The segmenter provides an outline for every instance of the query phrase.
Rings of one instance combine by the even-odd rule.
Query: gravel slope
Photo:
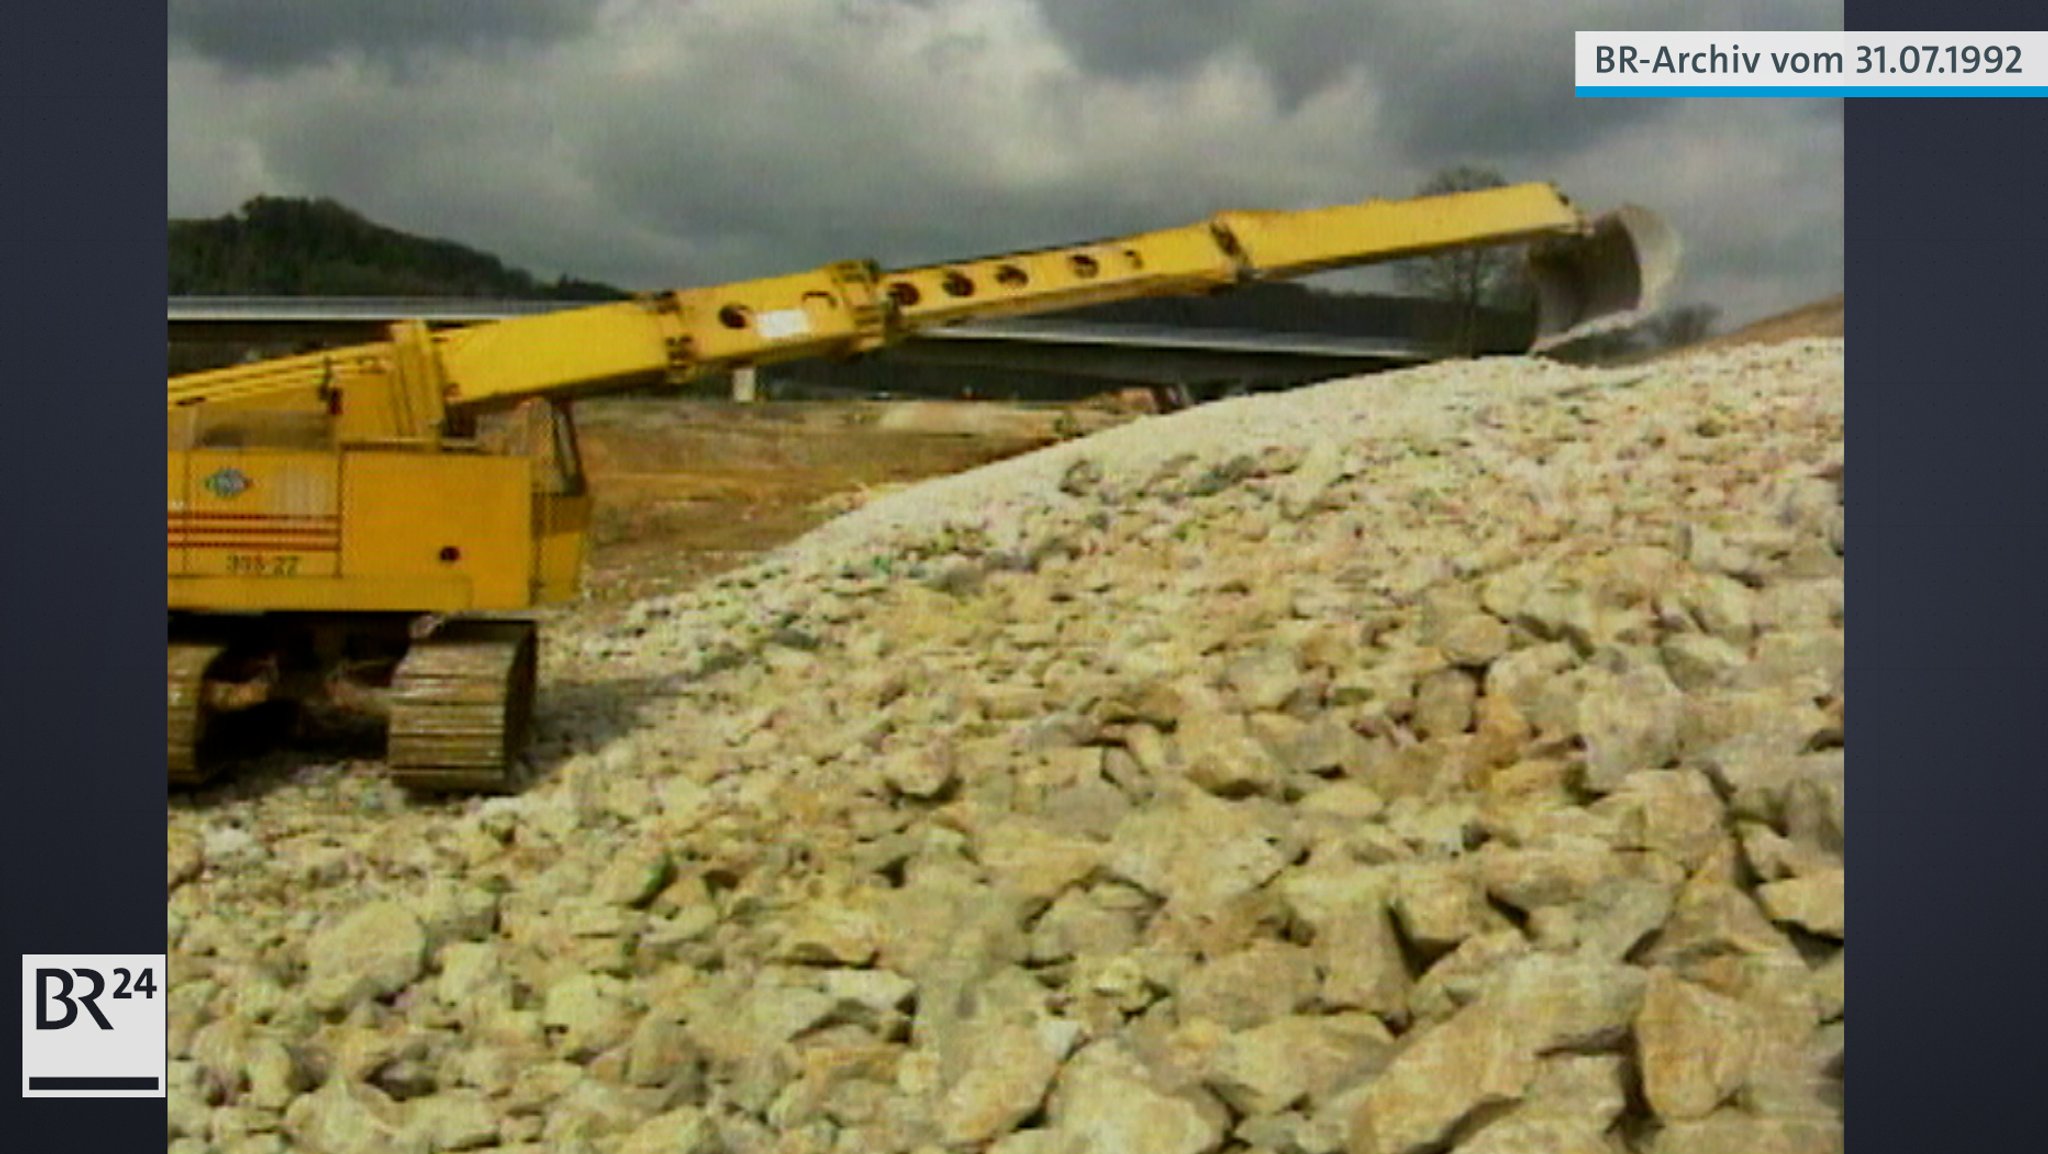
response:
[[[880,498],[750,567],[599,628],[553,622],[536,783],[520,797],[422,802],[389,789],[365,766],[314,767],[174,802],[170,811],[171,1133],[174,1149],[744,1151],[1644,1151],[1666,1154],[1837,1150],[1843,1036],[1842,343],[1808,340],[1594,373],[1517,359],[1445,365],[1222,403],[1137,423]]]

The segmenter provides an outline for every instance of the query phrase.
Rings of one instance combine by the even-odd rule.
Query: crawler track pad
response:
[[[204,680],[209,667],[226,647],[216,644],[189,642],[171,642],[168,651],[168,698],[167,753],[169,782],[176,785],[190,785],[202,783],[209,775],[199,758],[198,748],[205,735],[207,719],[204,697]]]
[[[536,641],[534,625],[518,621],[464,621],[451,623],[429,639],[415,643],[397,669],[391,686],[387,761],[393,780],[409,788],[438,791],[512,792],[520,786],[518,757],[530,724],[535,683]]]

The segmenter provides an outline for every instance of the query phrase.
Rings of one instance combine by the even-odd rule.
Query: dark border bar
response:
[[[27,1087],[32,1091],[157,1091],[161,1089],[161,1079],[154,1077],[73,1076],[56,1076],[38,1077],[30,1076]]]
[[[1857,1080],[1847,1085],[1847,1119],[1858,1154],[2036,1148],[2041,1036],[2048,1027],[2048,1001],[2039,996],[2048,948],[2037,914],[2048,901],[2048,791],[2036,722],[2048,693],[2048,615],[2040,611],[2048,401],[2042,369],[2048,236],[2038,204],[2048,173],[2048,99],[1859,99],[1846,102],[1848,440],[1859,483],[1846,508],[1859,550],[1851,574],[1848,679],[1857,686],[1857,719],[1849,758],[1857,880],[1847,901],[1858,925],[1858,967],[1848,989],[1857,1011]],[[1935,6],[1896,0],[1849,0],[1848,28],[1965,31],[2040,28],[2038,5],[1982,0]]]
[[[158,608],[153,448],[162,437],[144,394],[164,370],[162,303],[167,274],[165,219],[167,59],[163,10],[103,0],[11,8],[0,46],[0,154],[7,158],[0,217],[0,338],[6,346],[9,448],[0,458],[0,530],[13,562],[0,571],[0,651],[35,657],[0,676],[8,723],[9,790],[0,844],[0,878],[6,878],[0,954],[11,971],[24,953],[160,953],[165,952],[164,819],[157,662],[165,620]],[[94,1152],[164,1149],[167,1107],[159,1089],[104,1092],[108,1098],[20,1096],[27,1081],[19,1047],[9,1047],[14,1091],[0,1111],[6,1149]]]

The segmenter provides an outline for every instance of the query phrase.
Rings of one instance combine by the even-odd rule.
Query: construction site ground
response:
[[[1585,369],[1522,357],[1425,366],[1142,418],[1115,406],[622,399],[581,408],[588,471],[601,500],[587,597],[547,614],[529,778],[512,797],[419,796],[390,783],[374,749],[294,749],[227,766],[218,783],[172,791],[167,822],[166,1111],[170,1154],[500,1150],[510,1154],[1508,1154],[1842,1154],[1846,1022],[1845,389],[1839,303],[1695,354]]]
[[[638,599],[668,593],[748,562],[868,499],[928,477],[952,474],[1128,420],[1140,410],[1110,401],[1030,405],[920,400],[741,404],[701,395],[693,398],[631,398],[588,402],[579,408],[579,432],[599,503],[591,557],[586,571],[589,611],[601,618]],[[1843,299],[1839,294],[1708,339],[1707,348],[1843,335]]]
[[[1134,413],[1105,404],[1042,405],[933,401],[839,401],[745,404],[701,396],[685,398],[626,398],[588,402],[578,408],[579,438],[598,501],[586,582],[590,610],[600,616],[641,598],[668,593],[745,562],[876,496],[929,477],[952,474],[1128,420]]]

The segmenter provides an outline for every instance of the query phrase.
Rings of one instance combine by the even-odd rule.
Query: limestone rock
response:
[[[559,1044],[563,1053],[571,1055],[590,1055],[625,1040],[633,1028],[634,1012],[623,984],[616,979],[600,974],[581,974],[566,978],[547,989],[541,1009],[541,1022],[545,1027],[560,1032]]]
[[[1546,847],[1507,849],[1490,846],[1477,858],[1480,880],[1489,896],[1525,912],[1546,906],[1569,905],[1581,901],[1602,883],[1622,875],[1620,866],[1607,846],[1593,841]]]
[[[298,1097],[284,1114],[283,1129],[298,1147],[314,1154],[425,1154],[430,1148],[427,1135],[404,1127],[404,1111],[381,1092],[359,1083],[335,1079],[313,1093]]]
[[[1438,1147],[1456,1126],[1479,1111],[1520,1100],[1535,1075],[1538,1064],[1511,1021],[1482,1001],[1429,1030],[1399,1053],[1364,1090],[1350,1120],[1346,1149],[1349,1154],[1418,1154]]]
[[[1208,1060],[1206,1082],[1230,1107],[1251,1118],[1275,1114],[1298,1105],[1313,1108],[1335,1089],[1361,1081],[1384,1068],[1396,1045],[1384,1026],[1368,1014],[1345,1015],[1290,1015],[1230,1036]]]
[[[1639,772],[1616,784],[1615,790],[1591,808],[1595,815],[1612,820],[1617,848],[1654,851],[1690,870],[1702,864],[1725,841],[1723,805],[1711,782],[1700,772],[1685,770]]]
[[[1223,798],[1275,792],[1280,784],[1281,765],[1268,746],[1253,737],[1242,715],[1200,709],[1183,718],[1175,736],[1188,780]]]
[[[868,903],[857,898],[812,901],[802,906],[784,926],[775,954],[776,959],[791,962],[848,966],[863,965],[875,959],[885,929],[881,914]]]
[[[1840,1154],[1845,1147],[1841,1122],[1828,1119],[1779,1119],[1754,1117],[1726,1108],[1706,1118],[1675,1123],[1659,1131],[1647,1147],[1648,1154]]]
[[[1027,820],[1016,819],[997,822],[978,834],[974,850],[996,884],[1034,901],[1049,902],[1061,892],[1088,877],[1103,861],[1104,849],[1097,843],[1085,839],[1065,836]]]
[[[1209,908],[1261,886],[1278,874],[1287,862],[1283,832],[1249,803],[1224,801],[1200,794],[1184,794],[1173,802],[1133,814],[1120,823],[1111,842],[1108,865],[1118,875],[1174,903],[1196,908]]]
[[[1617,1045],[1626,1037],[1648,995],[1645,973],[1635,966],[1588,957],[1533,953],[1504,965],[1482,995],[1481,1005],[1490,1006],[1525,1047],[1536,1054],[1565,1050],[1583,1052]]]
[[[721,1145],[716,1127],[701,1109],[686,1106],[657,1115],[640,1123],[616,1146],[617,1154],[715,1154]]]
[[[1563,1053],[1544,1057],[1524,1099],[1515,1113],[1525,1117],[1564,1118],[1592,1124],[1602,1131],[1619,1119],[1628,1105],[1629,1059],[1620,1054],[1581,1054]]]
[[[631,908],[644,907],[669,884],[675,874],[675,866],[666,849],[657,844],[644,844],[630,848],[616,857],[599,876],[591,894],[598,902]]]
[[[1845,1010],[1845,950],[1838,951],[1817,969],[1814,974],[1815,993],[1820,1016],[1824,1022],[1839,1019]]]
[[[364,905],[316,934],[307,942],[308,972],[305,992],[314,1006],[324,1010],[344,1010],[364,1000],[391,996],[411,984],[425,969],[427,943],[425,929],[411,910],[396,902],[375,902]]]
[[[1254,650],[1232,662],[1224,671],[1225,682],[1234,690],[1246,712],[1274,711],[1283,708],[1302,687],[1303,681],[1298,652],[1291,647],[1266,646]]]
[[[1220,1148],[1226,1136],[1225,1122],[1186,1099],[1164,1093],[1153,1086],[1139,1061],[1116,1042],[1099,1042],[1078,1053],[1062,1070],[1048,1107],[1052,1133],[1060,1144],[1056,1149],[1097,1151],[1103,1154],[1207,1154]]]
[[[1487,905],[1479,881],[1470,870],[1450,865],[1405,867],[1397,874],[1391,907],[1406,938],[1427,953],[1441,953],[1470,937],[1487,931],[1499,918]]]
[[[1498,618],[1482,613],[1470,613],[1450,622],[1436,643],[1449,660],[1458,665],[1475,668],[1484,667],[1507,652],[1511,644],[1512,636],[1508,626]]]
[[[1757,890],[1757,898],[1767,915],[1777,922],[1795,925],[1811,933],[1840,940],[1845,933],[1845,871],[1838,867],[1805,876],[1766,883]]]
[[[1718,637],[1706,634],[1678,633],[1665,637],[1659,648],[1671,681],[1680,689],[1689,692],[1713,689],[1734,683],[1746,667],[1749,658],[1742,649]]]
[[[959,777],[954,759],[941,750],[921,746],[893,751],[884,758],[882,769],[883,776],[891,788],[909,797],[923,799],[938,797],[954,786]]]
[[[1757,1045],[1754,1023],[1743,1006],[1679,978],[1665,969],[1652,970],[1634,1029],[1645,1098],[1658,1117],[1669,1123],[1703,1118],[1734,1095],[1749,1076]]]
[[[1504,964],[1529,952],[1531,945],[1519,930],[1508,927],[1468,938],[1447,954],[1435,961],[1416,983],[1408,998],[1409,1008],[1417,1019],[1428,1021],[1445,1018],[1477,998],[1489,981]]]
[[[937,1120],[942,1139],[953,1144],[985,1143],[1008,1132],[1040,1107],[1064,1057],[1064,1048],[1044,1036],[1044,1032],[1024,1025],[997,1025],[981,1037],[975,1047],[973,1063],[947,1091],[937,1107]]]
[[[1588,1122],[1553,1117],[1533,1118],[1512,1112],[1485,1125],[1456,1147],[1457,1154],[1615,1154],[1618,1149],[1602,1127]]]
[[[174,829],[167,834],[167,868],[168,890],[175,891],[178,887],[199,876],[204,867],[204,843],[202,838],[188,830]]]
[[[1248,1029],[1304,1008],[1316,996],[1317,971],[1308,949],[1263,940],[1246,949],[1204,962],[1179,983],[1176,993],[1177,1012],[1182,1021],[1205,1018],[1235,1029]]]
[[[427,1148],[434,1151],[461,1151],[498,1144],[500,1134],[496,1110],[484,1094],[473,1090],[454,1090],[422,1098],[410,1104],[406,1127],[425,1138]]]
[[[1466,732],[1471,727],[1478,688],[1474,679],[1465,671],[1448,669],[1430,675],[1422,680],[1418,687],[1411,721],[1417,733],[1426,738],[1446,737]]]
[[[1585,785],[1598,793],[1616,789],[1629,774],[1665,767],[1678,753],[1679,728],[1685,697],[1658,668],[1640,667],[1618,677],[1595,679],[1579,702],[1578,729],[1584,735],[1587,751]]]

